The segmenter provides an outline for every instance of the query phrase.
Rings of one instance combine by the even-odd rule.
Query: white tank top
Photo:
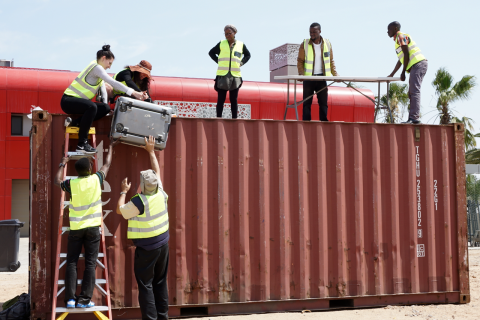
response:
[[[322,52],[322,47],[323,41],[319,43],[321,44],[316,45],[318,44],[313,43],[315,55],[315,59],[314,68],[313,74],[323,74]]]

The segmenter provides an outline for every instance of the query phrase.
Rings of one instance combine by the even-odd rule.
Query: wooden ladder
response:
[[[65,208],[68,208],[69,202],[65,200],[65,193],[62,189],[59,210],[59,218],[57,240],[57,249],[56,251],[54,283],[51,320],[62,320],[66,318],[69,313],[93,313],[99,320],[112,320],[112,315],[110,294],[108,276],[108,271],[105,240],[105,236],[103,224],[103,211],[102,214],[102,222],[100,227],[101,237],[101,244],[97,260],[97,264],[103,269],[104,279],[96,279],[95,286],[105,298],[106,306],[97,306],[89,308],[75,308],[57,307],[57,302],[58,296],[65,290],[65,280],[59,280],[59,271],[66,263],[67,254],[61,252],[62,244],[62,236],[70,230],[69,226],[63,226],[64,212]],[[92,157],[94,162],[94,166],[98,171],[97,164],[97,159],[92,155],[76,152],[68,152],[70,139],[78,139],[79,127],[66,127],[65,138],[64,155],[72,160],[77,160],[84,157]],[[95,127],[89,129],[89,137],[91,137],[93,147],[96,148]],[[66,177],[68,163],[64,166],[62,180],[68,178],[73,179],[77,177]],[[82,280],[77,280],[77,285],[81,285]],[[101,313],[107,311],[108,317]],[[56,316],[58,313],[62,313],[57,319]],[[84,254],[80,254],[80,258],[84,258]],[[103,258],[103,263],[99,260]]]

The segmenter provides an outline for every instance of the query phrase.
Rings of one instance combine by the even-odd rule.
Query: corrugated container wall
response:
[[[164,189],[169,194],[170,256],[168,283],[171,315],[238,313],[400,304],[469,302],[463,125],[404,125],[245,120],[173,119],[166,151],[158,152]],[[32,318],[44,318],[50,312],[57,222],[60,190],[51,185],[62,155],[64,134],[63,116],[45,114],[43,122],[35,112],[32,142],[32,193],[31,256]],[[139,183],[139,171],[149,168],[148,154],[140,148],[121,145],[116,148],[103,196],[110,282],[113,306],[115,318],[138,317],[137,286],[133,272],[134,246],[126,237],[127,222],[115,212],[122,179],[128,177],[135,189]],[[110,124],[106,118],[95,123],[100,151],[106,149]]]

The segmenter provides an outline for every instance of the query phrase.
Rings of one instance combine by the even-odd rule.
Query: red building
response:
[[[29,160],[29,131],[32,123],[27,117],[33,107],[38,106],[50,113],[63,113],[60,107],[60,100],[64,91],[79,72],[55,70],[16,68],[12,67],[0,67],[0,220],[15,218],[28,222],[29,216],[28,198]],[[213,87],[214,83],[212,79],[175,78],[169,77],[153,77],[150,93],[153,99],[177,107],[180,115],[196,116],[199,108],[214,108],[217,96]],[[287,84],[246,81],[241,88],[238,101],[246,111],[243,117],[254,119],[267,119],[282,120],[287,96]],[[337,87],[329,87],[329,110],[328,115],[330,121],[360,122],[374,122],[374,104],[362,95],[349,88]],[[313,100],[312,115],[314,120],[319,120],[319,111],[316,99]],[[359,89],[367,95],[374,99],[373,93],[366,89]],[[288,119],[295,119],[294,110],[289,110]],[[297,100],[301,100],[302,89],[299,85]],[[22,228],[22,235],[28,234],[28,228]],[[290,101],[293,101],[293,90],[290,90]],[[299,114],[300,119],[302,114],[300,107]]]

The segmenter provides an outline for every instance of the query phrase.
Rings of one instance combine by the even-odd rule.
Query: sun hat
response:
[[[140,72],[145,74],[150,78],[151,78],[151,74],[152,66],[148,61],[144,60],[143,60],[138,64],[133,66],[129,66],[130,70]]]

